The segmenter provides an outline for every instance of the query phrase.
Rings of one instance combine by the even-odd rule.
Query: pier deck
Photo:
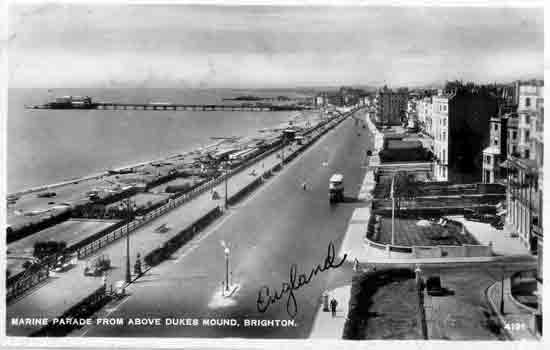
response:
[[[65,109],[76,110],[82,109],[105,110],[136,110],[159,111],[230,111],[234,112],[243,111],[259,112],[282,111],[299,111],[313,109],[309,107],[293,105],[280,105],[264,104],[260,105],[236,104],[171,104],[142,103],[144,104],[128,103],[97,102],[83,107],[68,107],[64,108],[56,107],[47,104],[26,106],[27,109]]]

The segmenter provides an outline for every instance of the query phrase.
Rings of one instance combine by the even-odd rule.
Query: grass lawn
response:
[[[380,287],[371,298],[373,304],[369,310],[371,314],[364,331],[365,339],[422,339],[421,325],[419,319],[420,310],[416,288],[416,283],[414,279],[410,279],[403,281],[395,281]]]
[[[480,244],[466,229],[463,235],[460,225],[450,222],[443,226],[433,222],[428,226],[421,226],[417,225],[419,220],[415,219],[395,218],[395,245],[411,246],[416,245],[420,246],[449,245]],[[376,242],[387,244],[391,243],[391,217],[381,217],[379,237],[374,237]]]
[[[420,309],[418,296],[415,285],[414,272],[409,269],[388,269],[380,268],[379,270],[355,276],[352,283],[349,307],[348,318],[345,324],[343,338],[359,340],[364,339],[423,339],[420,321]]]

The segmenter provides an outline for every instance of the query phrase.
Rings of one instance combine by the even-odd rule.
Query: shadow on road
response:
[[[359,199],[356,197],[352,197],[344,196],[341,203],[360,203],[365,201]]]

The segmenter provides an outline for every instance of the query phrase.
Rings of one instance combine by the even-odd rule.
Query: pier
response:
[[[83,107],[73,107],[75,106],[61,108],[50,104],[25,106],[28,109],[83,109],[106,110],[135,110],[158,111],[228,111],[237,112],[242,111],[259,112],[282,111],[298,111],[312,109],[311,107],[292,105],[282,105],[264,104],[260,105],[242,104],[227,104],[223,105],[219,104],[180,104],[140,103],[122,103],[100,102],[95,102]]]

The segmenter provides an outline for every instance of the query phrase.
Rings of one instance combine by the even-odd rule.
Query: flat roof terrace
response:
[[[399,218],[395,218],[395,244],[403,246],[425,246],[448,245],[457,246],[467,244],[472,244],[476,245],[481,244],[466,230],[462,231],[462,226],[456,222],[444,219],[437,221],[419,219]],[[370,239],[382,244],[391,244],[391,217],[380,216],[380,227],[378,237],[374,236]]]
[[[432,152],[420,146],[416,148],[407,148],[385,149],[379,152],[379,156],[381,163],[413,162],[431,162],[432,158]]]

